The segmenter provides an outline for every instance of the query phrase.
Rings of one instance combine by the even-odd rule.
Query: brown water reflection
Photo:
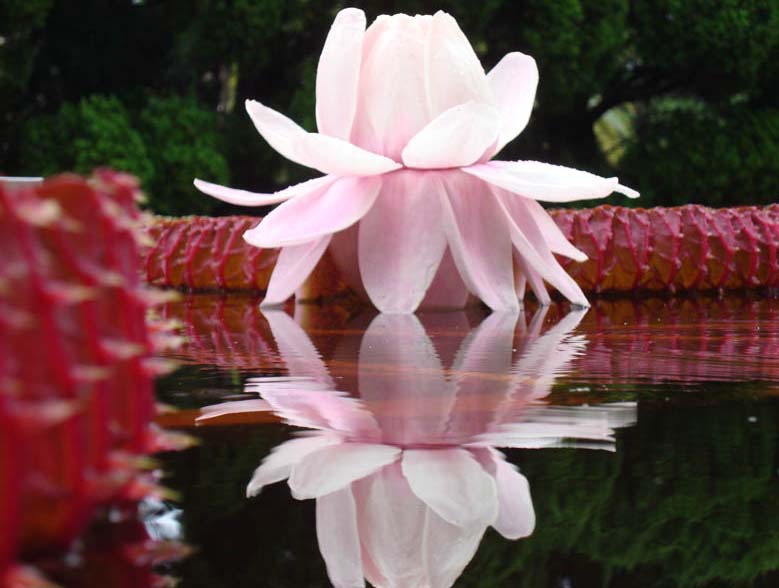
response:
[[[667,382],[694,384],[703,382],[752,381],[765,382],[760,394],[776,394],[779,380],[779,299],[730,297],[722,299],[701,297],[697,299],[598,300],[581,318],[574,333],[586,340],[587,351],[571,360],[564,379],[582,384],[559,402],[587,403],[605,389],[592,387],[587,384],[647,384]],[[206,365],[246,373],[286,374],[286,368],[268,322],[259,310],[257,300],[251,297],[198,295],[170,303],[163,310],[165,317],[181,322],[187,343],[171,357],[185,364]],[[351,308],[306,306],[287,306],[287,310],[305,332],[331,374],[345,383],[339,386],[353,392],[357,368],[354,356],[372,316]],[[483,309],[473,308],[466,312],[423,314],[419,317],[445,366],[456,351],[464,332],[488,315]],[[525,332],[558,322],[570,310],[566,304],[550,306],[538,315],[529,307],[516,323],[515,338],[521,338]],[[508,374],[482,373],[481,378],[508,378]],[[188,416],[180,414],[174,418],[183,425]],[[392,377],[405,377],[399,371]]]

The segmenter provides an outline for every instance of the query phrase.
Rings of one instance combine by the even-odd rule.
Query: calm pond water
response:
[[[180,579],[182,587],[327,587],[332,580],[351,587],[363,576],[379,586],[537,587],[602,587],[777,586],[779,576],[779,300],[750,298],[598,301],[590,311],[572,311],[564,304],[507,316],[478,310],[385,317],[345,307],[296,307],[261,313],[254,298],[198,295],[166,305],[163,315],[180,321],[187,343],[172,355],[182,367],[157,383],[158,399],[171,408],[158,421],[201,438],[198,447],[160,456],[170,486],[181,500],[151,506],[146,523],[157,536],[183,539],[198,550],[192,557],[164,571]]]

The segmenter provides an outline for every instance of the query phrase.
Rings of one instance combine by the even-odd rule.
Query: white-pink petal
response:
[[[332,435],[317,434],[297,438],[287,441],[276,447],[272,451],[263,461],[261,465],[255,470],[246,491],[248,497],[257,495],[264,486],[280,481],[289,477],[293,466],[307,455],[323,448],[340,442],[339,438]]]
[[[454,18],[449,14],[439,11],[433,16],[426,44],[425,60],[426,86],[429,104],[429,114],[431,118],[456,105],[472,101],[487,103],[493,103],[493,97],[482,66],[470,43]]]
[[[497,141],[499,126],[499,118],[497,110],[490,104],[469,101],[452,107],[441,113],[415,135],[411,139],[402,152],[402,160],[407,167],[423,169],[436,169],[460,167],[470,165],[481,159],[485,152]]]
[[[316,80],[316,117],[319,133],[349,141],[357,103],[357,94],[363,42],[366,20],[364,11],[354,8],[346,8],[337,14],[326,39],[319,61]]]
[[[516,288],[521,301],[524,297],[524,291],[525,285],[529,285],[535,296],[538,302],[542,307],[551,304],[551,299],[541,276],[526,260],[524,256],[515,248],[514,253]]]
[[[432,119],[427,106],[426,81],[424,75],[425,45],[432,17],[398,14],[393,16],[381,15],[367,29],[363,45],[363,59],[359,83],[357,112],[352,129],[352,142],[363,148],[399,161],[401,152],[410,138]]]
[[[437,198],[431,196],[436,189],[427,174],[406,170],[386,175],[379,195],[370,211],[363,217],[359,225],[359,266],[363,285],[375,307],[383,313],[411,313],[417,309],[437,271],[446,247],[446,241],[440,218],[440,205]]]
[[[386,157],[360,148],[344,140],[323,134],[307,132],[287,117],[255,101],[247,100],[246,108],[257,130],[274,149],[289,160],[321,171],[325,173],[340,176],[365,176],[381,174],[400,168],[400,164]]]
[[[497,516],[497,493],[494,481],[465,449],[408,449],[403,452],[402,471],[415,495],[447,522],[462,528],[492,524]]]
[[[297,184],[276,192],[268,194],[251,192],[227,187],[215,184],[198,179],[194,179],[194,185],[199,191],[228,203],[240,206],[265,206],[280,203],[292,198],[325,188],[337,179],[333,176],[324,176]]]
[[[294,466],[288,482],[294,497],[298,499],[315,498],[337,491],[357,480],[369,475],[396,460],[401,453],[399,448],[386,445],[355,443],[345,443],[326,448],[309,454]]]
[[[550,215],[539,202],[529,199],[525,199],[524,204],[526,210],[540,230],[551,251],[558,254],[580,262],[586,261],[588,258],[586,254],[571,244]]]
[[[302,244],[345,229],[360,220],[373,205],[379,193],[382,183],[382,177],[353,177],[341,178],[325,189],[316,191],[283,203],[272,211],[254,228],[244,233],[244,239],[253,246],[271,248]]]
[[[316,499],[316,530],[319,548],[325,562],[329,579],[335,588],[360,588],[365,586],[361,556],[360,538],[357,522],[357,507],[350,486]]]
[[[500,132],[496,152],[513,139],[526,127],[532,111],[539,77],[535,60],[530,56],[517,52],[513,52],[504,56],[487,75],[487,80],[493,93],[496,105],[500,115]]]
[[[447,172],[438,178],[443,221],[449,247],[458,270],[467,287],[493,310],[514,311],[519,308],[514,286],[511,238],[506,221],[491,192],[481,181],[458,172]]]
[[[462,169],[467,173],[477,177],[493,185],[518,195],[542,201],[557,202],[567,202],[584,199],[604,198],[616,190],[631,197],[635,197],[639,194],[618,184],[618,178],[604,178],[591,173],[561,166],[534,161],[518,161],[514,162],[492,161],[485,164],[478,164]]]
[[[589,304],[579,285],[562,268],[552,254],[540,230],[525,207],[526,199],[509,194],[502,190],[494,189],[496,200],[505,212],[515,246],[532,270],[534,270],[571,302],[587,308]]]
[[[323,255],[330,241],[331,235],[327,235],[306,243],[283,247],[278,257],[271,276],[265,296],[261,304],[264,307],[282,304],[304,283]]]

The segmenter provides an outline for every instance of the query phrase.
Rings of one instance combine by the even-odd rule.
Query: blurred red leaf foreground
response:
[[[100,170],[89,181],[75,176],[60,176],[33,187],[0,189],[0,322],[0,587],[46,585],[48,579],[73,585],[88,585],[97,573],[102,586],[145,586],[155,582],[147,555],[140,554],[137,545],[151,545],[136,514],[139,499],[158,490],[152,472],[144,470],[142,456],[159,449],[165,437],[150,427],[155,409],[151,381],[161,366],[153,364],[152,353],[172,338],[162,329],[146,324],[147,310],[155,300],[139,278],[139,238],[136,182],[131,176]],[[90,540],[82,535],[88,527],[104,531],[109,519],[123,530],[109,536],[129,538],[133,548],[102,540],[98,552],[87,550]],[[79,573],[61,563],[78,548]]]

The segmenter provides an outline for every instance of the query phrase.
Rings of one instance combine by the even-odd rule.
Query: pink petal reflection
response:
[[[342,443],[336,445],[326,446],[302,457],[300,461],[293,466],[289,481],[293,496],[298,499],[317,498],[339,490],[397,460],[401,453],[399,448],[386,445],[358,443]]]
[[[458,527],[469,527],[477,525],[490,526],[497,517],[497,493],[494,481],[466,449],[408,449],[403,452],[402,471],[415,495],[419,498],[443,519]]]
[[[201,408],[201,415],[195,419],[197,424],[207,420],[221,417],[230,414],[238,414],[250,412],[268,412],[272,410],[271,405],[265,400],[251,399],[247,400],[226,402]]]
[[[346,487],[316,499],[316,528],[319,547],[326,564],[328,575],[335,588],[353,588],[365,585],[361,556],[360,534],[357,524],[357,509],[351,486]]]
[[[330,435],[315,434],[303,436],[286,442],[276,447],[272,452],[255,471],[247,489],[247,497],[256,496],[264,486],[286,479],[290,476],[293,466],[309,454],[323,448],[340,442],[340,438]]]
[[[420,562],[424,536],[420,531],[420,522],[425,519],[428,507],[414,494],[401,470],[400,463],[395,463],[354,484],[354,491],[361,508],[358,515],[361,541],[372,562],[372,570],[366,569],[366,576],[373,585],[416,586],[423,585],[428,575]]]
[[[635,419],[635,406],[557,407],[543,403],[557,377],[586,348],[586,340],[574,332],[586,311],[571,312],[551,327],[545,322],[546,309],[541,309],[526,327],[523,313],[492,314],[472,328],[464,312],[426,317],[424,323],[412,315],[379,315],[373,318],[357,345],[339,347],[338,362],[357,363],[356,397],[326,388],[325,382],[331,382],[325,363],[305,333],[288,315],[274,311],[268,319],[281,353],[290,368],[290,375],[274,386],[271,378],[256,379],[250,388],[291,424],[320,431],[282,444],[257,469],[247,492],[254,495],[266,484],[287,478],[295,499],[317,498],[317,534],[330,577],[335,586],[358,586],[366,578],[376,586],[451,586],[471,559],[489,525],[511,540],[531,535],[536,520],[528,481],[495,447],[549,447],[572,446],[614,450],[614,427],[630,425]]]
[[[518,539],[531,535],[535,527],[535,515],[528,481],[513,464],[506,462],[503,454],[492,447],[480,450],[472,450],[473,454],[482,466],[495,480],[497,489],[499,509],[497,519],[493,526],[502,535],[508,539]]]
[[[412,315],[388,315],[380,314],[374,318],[363,335],[358,358],[358,386],[361,400],[376,417],[384,442],[403,446],[423,444],[428,441],[439,439],[444,430],[454,396],[443,375],[443,368],[435,348],[418,318]]]

